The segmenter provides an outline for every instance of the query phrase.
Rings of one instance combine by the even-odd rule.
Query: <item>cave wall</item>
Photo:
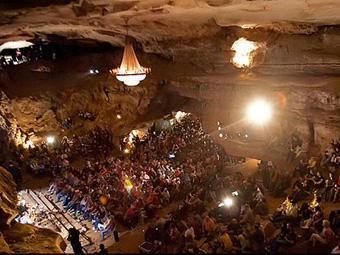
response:
[[[63,251],[66,247],[65,243],[62,237],[52,230],[39,228],[29,224],[21,224],[14,221],[15,217],[18,215],[17,204],[18,199],[17,198],[16,185],[11,174],[5,169],[0,166],[0,253],[63,253]]]
[[[340,7],[336,0],[323,1],[313,0],[306,1],[284,0],[269,1],[263,0],[248,1],[244,0],[210,0],[194,1],[190,0],[174,1],[155,0],[139,1],[107,1],[87,0],[76,2],[68,2],[36,8],[21,8],[15,4],[3,10],[0,21],[0,42],[21,39],[30,39],[35,42],[54,40],[59,36],[58,43],[74,44],[79,43],[105,42],[117,47],[106,52],[84,54],[61,61],[25,64],[1,71],[0,86],[9,98],[8,108],[13,116],[11,121],[12,129],[26,134],[32,126],[38,138],[52,132],[63,134],[58,122],[69,115],[75,116],[77,109],[88,108],[98,116],[96,123],[108,127],[117,135],[125,133],[140,120],[140,115],[149,114],[163,104],[150,104],[159,92],[180,99],[186,98],[187,105],[179,107],[200,115],[208,132],[213,131],[218,120],[231,124],[243,118],[245,105],[255,97],[266,95],[276,107],[274,119],[267,128],[268,135],[278,135],[285,140],[293,131],[303,138],[305,150],[316,143],[323,150],[332,138],[337,138],[339,127],[340,20],[338,15]],[[124,17],[129,17],[129,36],[135,39],[138,58],[143,66],[152,67],[152,73],[138,87],[129,89],[107,74],[108,69],[119,65],[126,32]],[[235,40],[241,37],[260,43],[261,47],[254,54],[254,62],[251,68],[239,69],[229,62],[234,53],[230,48]],[[111,117],[119,104],[127,115],[121,122]],[[102,72],[97,78],[84,75],[92,65],[97,65]],[[91,128],[92,124],[71,128],[70,133]],[[110,98],[108,103],[102,90],[104,86],[110,89]],[[36,71],[44,65],[50,72]]]
[[[65,134],[82,133],[98,125],[107,129],[117,136],[123,135],[130,131],[131,126],[139,115],[143,115],[148,109],[149,104],[156,93],[158,85],[156,81],[148,79],[141,86],[130,88],[122,84],[108,72],[110,67],[112,68],[120,64],[121,49],[94,53],[84,53],[54,61],[43,60],[6,68],[2,72],[0,80],[0,86],[3,99],[0,108],[9,114],[2,114],[4,122],[10,123],[19,129],[15,134],[21,139],[15,139],[21,143],[27,134],[33,142],[38,142],[46,136],[51,135],[61,136]],[[95,115],[95,122],[80,120],[78,116],[79,111],[88,111]],[[71,116],[74,124],[67,130],[62,128],[61,121]],[[90,69],[100,69],[100,74],[89,74]],[[117,113],[123,117],[119,121],[116,117]],[[3,125],[3,129],[10,130],[10,127]],[[48,69],[48,72],[39,71]],[[105,90],[109,91],[107,96]]]
[[[297,133],[304,141],[304,149],[308,150],[309,146],[316,144],[322,149],[326,148],[330,140],[336,137],[340,127],[339,110],[340,103],[339,76],[340,66],[338,60],[340,53],[340,42],[337,38],[340,30],[337,26],[319,28],[310,34],[283,34],[276,31],[260,29],[222,28],[213,35],[192,39],[158,41],[157,46],[164,51],[161,55],[142,53],[140,44],[136,43],[137,54],[142,65],[152,67],[152,72],[139,86],[131,88],[125,86],[108,73],[108,69],[119,65],[122,52],[121,48],[106,49],[101,52],[82,54],[59,60],[28,63],[3,70],[0,82],[8,98],[6,105],[23,134],[34,133],[33,140],[51,133],[59,135],[65,134],[60,125],[60,121],[70,116],[75,118],[79,110],[89,110],[96,115],[95,123],[81,122],[72,126],[68,133],[81,132],[97,125],[105,127],[118,136],[126,133],[140,120],[140,116],[148,114],[160,106],[150,105],[159,93],[176,98],[187,98],[189,103],[181,108],[195,113],[203,118],[204,126],[208,132],[215,130],[217,121],[222,121],[227,124],[238,122],[243,119],[246,106],[253,99],[259,97],[267,98],[275,107],[273,119],[266,129],[268,136],[278,136],[284,140],[292,133]],[[250,69],[237,69],[230,61],[234,53],[230,48],[233,42],[240,37],[261,42],[261,48],[254,53],[254,61]],[[88,74],[89,68],[99,68],[100,74],[92,76]],[[117,112],[125,114],[123,119],[118,121],[114,116]],[[47,66],[50,72],[36,72],[42,66]],[[104,92],[104,87],[109,89],[109,99]]]

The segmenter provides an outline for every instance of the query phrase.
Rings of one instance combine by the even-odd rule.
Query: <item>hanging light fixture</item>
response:
[[[146,74],[150,72],[150,68],[146,68],[141,66],[135,54],[132,44],[126,40],[126,44],[124,50],[123,58],[120,67],[110,70],[111,73],[116,76],[117,79],[125,84],[125,85],[130,86],[135,86],[139,84],[140,82],[146,78]],[[128,19],[129,18],[125,17],[126,26],[126,30],[128,28],[127,23],[128,23]],[[128,29],[127,31],[127,39],[128,37]]]

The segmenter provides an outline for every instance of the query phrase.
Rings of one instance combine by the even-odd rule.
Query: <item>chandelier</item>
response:
[[[126,42],[125,48],[124,49],[123,58],[120,67],[110,70],[110,73],[116,76],[117,79],[125,84],[125,85],[130,86],[135,86],[139,84],[140,82],[146,78],[146,74],[150,72],[151,70],[150,68],[146,68],[140,65],[133,48],[132,43]],[[127,29],[127,25],[128,19],[126,19],[126,27]],[[127,37],[128,35],[128,29],[127,31]]]

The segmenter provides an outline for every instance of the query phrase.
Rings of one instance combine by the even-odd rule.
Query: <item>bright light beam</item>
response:
[[[46,140],[47,140],[47,143],[52,144],[54,143],[55,139],[56,138],[52,136],[48,136]]]
[[[272,113],[271,109],[271,105],[267,102],[263,100],[258,99],[250,104],[247,109],[247,119],[252,122],[259,125],[266,123],[271,117]]]
[[[249,67],[252,63],[253,58],[252,53],[254,51],[259,47],[257,43],[252,41],[249,41],[244,38],[241,38],[236,41],[232,45],[231,49],[235,51],[235,54],[232,60],[232,62],[236,67],[240,68]]]
[[[224,206],[229,207],[233,204],[233,200],[231,198],[227,198],[223,200]]]

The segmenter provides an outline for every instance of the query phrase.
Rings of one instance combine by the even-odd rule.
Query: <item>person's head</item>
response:
[[[238,222],[237,218],[233,218],[231,222],[231,223],[235,224],[239,223]]]
[[[101,249],[99,250],[104,250],[105,248],[104,244],[100,244],[99,248]]]
[[[330,222],[327,220],[323,220],[322,225],[324,225],[322,226],[326,228],[330,227]]]

